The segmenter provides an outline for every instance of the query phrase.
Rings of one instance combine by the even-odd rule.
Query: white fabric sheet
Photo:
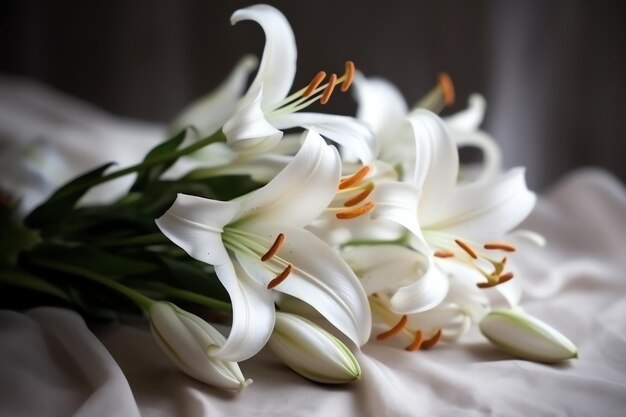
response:
[[[525,244],[516,254],[525,289],[522,307],[561,331],[580,347],[580,358],[558,365],[545,365],[519,360],[490,346],[476,331],[456,345],[441,343],[430,351],[407,352],[376,342],[366,345],[359,357],[363,370],[362,381],[346,386],[325,386],[306,381],[280,364],[268,350],[241,365],[244,374],[256,381],[240,394],[230,394],[200,384],[177,370],[157,347],[146,326],[112,324],[90,327],[73,311],[43,307],[23,313],[0,310],[0,416],[141,416],[145,417],[250,416],[510,416],[567,415],[590,416],[622,416],[626,414],[626,195],[623,185],[601,170],[584,170],[572,174],[539,199],[537,208],[523,226],[544,233],[549,245],[543,248]]]

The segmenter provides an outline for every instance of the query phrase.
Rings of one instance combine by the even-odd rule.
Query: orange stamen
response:
[[[408,321],[408,317],[407,315],[403,315],[398,323],[390,329],[376,336],[376,339],[380,341],[388,339],[397,334],[404,328]]]
[[[499,277],[494,281],[483,282],[479,283],[476,284],[478,288],[490,288],[506,282],[510,280],[515,276],[512,272],[507,272],[509,273],[504,274]]]
[[[450,106],[454,104],[455,100],[455,92],[454,85],[451,79],[447,73],[443,72],[438,74],[438,81],[442,91],[444,102],[446,106]]]
[[[284,270],[268,283],[267,287],[268,289],[272,289],[283,282],[289,275],[292,272],[293,268],[291,264],[287,264],[289,265]]]
[[[454,253],[448,250],[442,249],[438,250],[434,253],[435,258],[436,257],[443,258],[447,258],[455,256],[454,255]]]
[[[474,259],[477,259],[477,255],[476,253],[470,245],[460,240],[456,239],[455,238],[455,243],[460,247],[470,256]]]
[[[425,341],[421,344],[421,349],[426,350],[432,348],[441,338],[442,334],[442,330],[440,328],[431,338]]]
[[[372,210],[375,206],[373,202],[368,202],[362,206],[343,211],[336,213],[336,218],[341,219],[352,219],[360,216]]]
[[[498,284],[501,284],[510,280],[514,277],[514,274],[512,272],[508,272],[508,273],[501,275],[498,279]]]
[[[370,167],[366,165],[361,168],[356,172],[352,175],[342,180],[338,186],[339,190],[343,190],[357,183],[364,178],[370,172]]]
[[[488,250],[501,250],[509,252],[513,252],[517,250],[516,249],[514,245],[504,242],[489,242],[484,245],[484,248]]]
[[[369,184],[365,190],[353,197],[345,201],[344,204],[345,207],[350,207],[360,203],[361,202],[367,198],[372,192],[374,188],[374,184]]]
[[[312,94],[313,91],[319,86],[326,76],[326,72],[322,71],[319,71],[313,78],[302,95],[303,97],[307,97]]]
[[[419,331],[416,331],[414,340],[407,346],[405,348],[406,351],[415,351],[419,349],[422,344],[423,340],[423,336],[421,330],[417,330]]]
[[[331,75],[326,88],[324,91],[320,101],[321,104],[326,104],[329,100],[332,93],[335,87],[337,80],[337,75],[333,73]]]
[[[261,258],[262,261],[265,262],[271,259],[278,251],[281,247],[284,242],[284,234],[280,233],[272,245],[269,249]]]
[[[342,92],[346,92],[350,87],[353,81],[355,73],[355,66],[353,62],[351,61],[346,61],[345,66],[345,71],[344,75],[345,79],[343,82],[341,86],[341,90]]]

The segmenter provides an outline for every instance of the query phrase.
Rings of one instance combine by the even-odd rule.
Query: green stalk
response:
[[[58,264],[53,262],[38,260],[34,260],[38,265],[64,272],[80,276],[108,287],[114,290],[132,300],[139,306],[147,312],[154,301],[151,299],[136,291],[113,280],[94,272],[70,265],[64,264]]]
[[[132,285],[137,288],[156,291],[163,294],[179,299],[188,301],[220,311],[230,313],[232,312],[232,308],[231,304],[203,295],[193,292],[169,286],[163,283],[151,282],[137,282]]]
[[[170,242],[163,234],[159,233],[155,233],[146,235],[131,237],[132,238],[116,239],[104,242],[98,245],[103,248],[129,247],[132,246],[144,246],[160,244],[165,244]]]
[[[81,189],[87,189],[114,179],[142,170],[173,160],[196,151],[215,142],[224,141],[225,137],[220,129],[217,132],[186,147],[178,150],[169,154],[154,158],[108,174],[83,184],[78,187],[72,187],[67,189],[60,193],[59,197],[71,194]]]

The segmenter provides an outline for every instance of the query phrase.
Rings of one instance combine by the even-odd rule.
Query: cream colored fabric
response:
[[[626,270],[626,194],[623,185],[601,171],[587,170],[570,174],[539,200],[538,206],[525,225],[544,234],[549,244],[541,249],[528,244],[518,251],[519,266],[526,284],[522,307],[562,331],[580,347],[580,358],[560,365],[546,365],[518,360],[489,346],[475,331],[459,345],[441,344],[432,350],[409,353],[376,343],[367,344],[359,358],[363,368],[363,379],[353,385],[332,387],[307,382],[278,363],[267,350],[241,365],[244,374],[256,381],[239,395],[228,394],[197,383],[174,368],[161,353],[145,327],[114,324],[100,325],[90,331],[79,316],[68,310],[40,308],[24,313],[0,311],[0,416],[138,416],[148,417],[247,416],[489,416],[623,416],[626,409]]]

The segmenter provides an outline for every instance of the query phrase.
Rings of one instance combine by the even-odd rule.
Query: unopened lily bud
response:
[[[576,347],[572,342],[559,332],[545,323],[523,312],[514,310],[494,310],[487,314],[479,323],[479,327],[484,336],[495,345],[508,352],[521,358],[541,362],[557,362],[577,357],[578,352]]]
[[[210,385],[227,389],[240,390],[253,381],[244,379],[237,363],[217,359],[208,354],[208,348],[216,346],[222,346],[226,339],[214,328],[201,318],[183,310],[168,302],[155,302],[149,309],[151,328],[152,332],[158,344],[171,360],[186,374],[200,381]]]
[[[359,379],[361,375],[361,369],[356,359],[350,350],[337,338],[316,324],[306,319],[293,314],[277,312],[274,331],[269,341],[269,345],[273,352],[290,368],[301,375],[313,381],[324,383],[345,383],[354,381]]]

